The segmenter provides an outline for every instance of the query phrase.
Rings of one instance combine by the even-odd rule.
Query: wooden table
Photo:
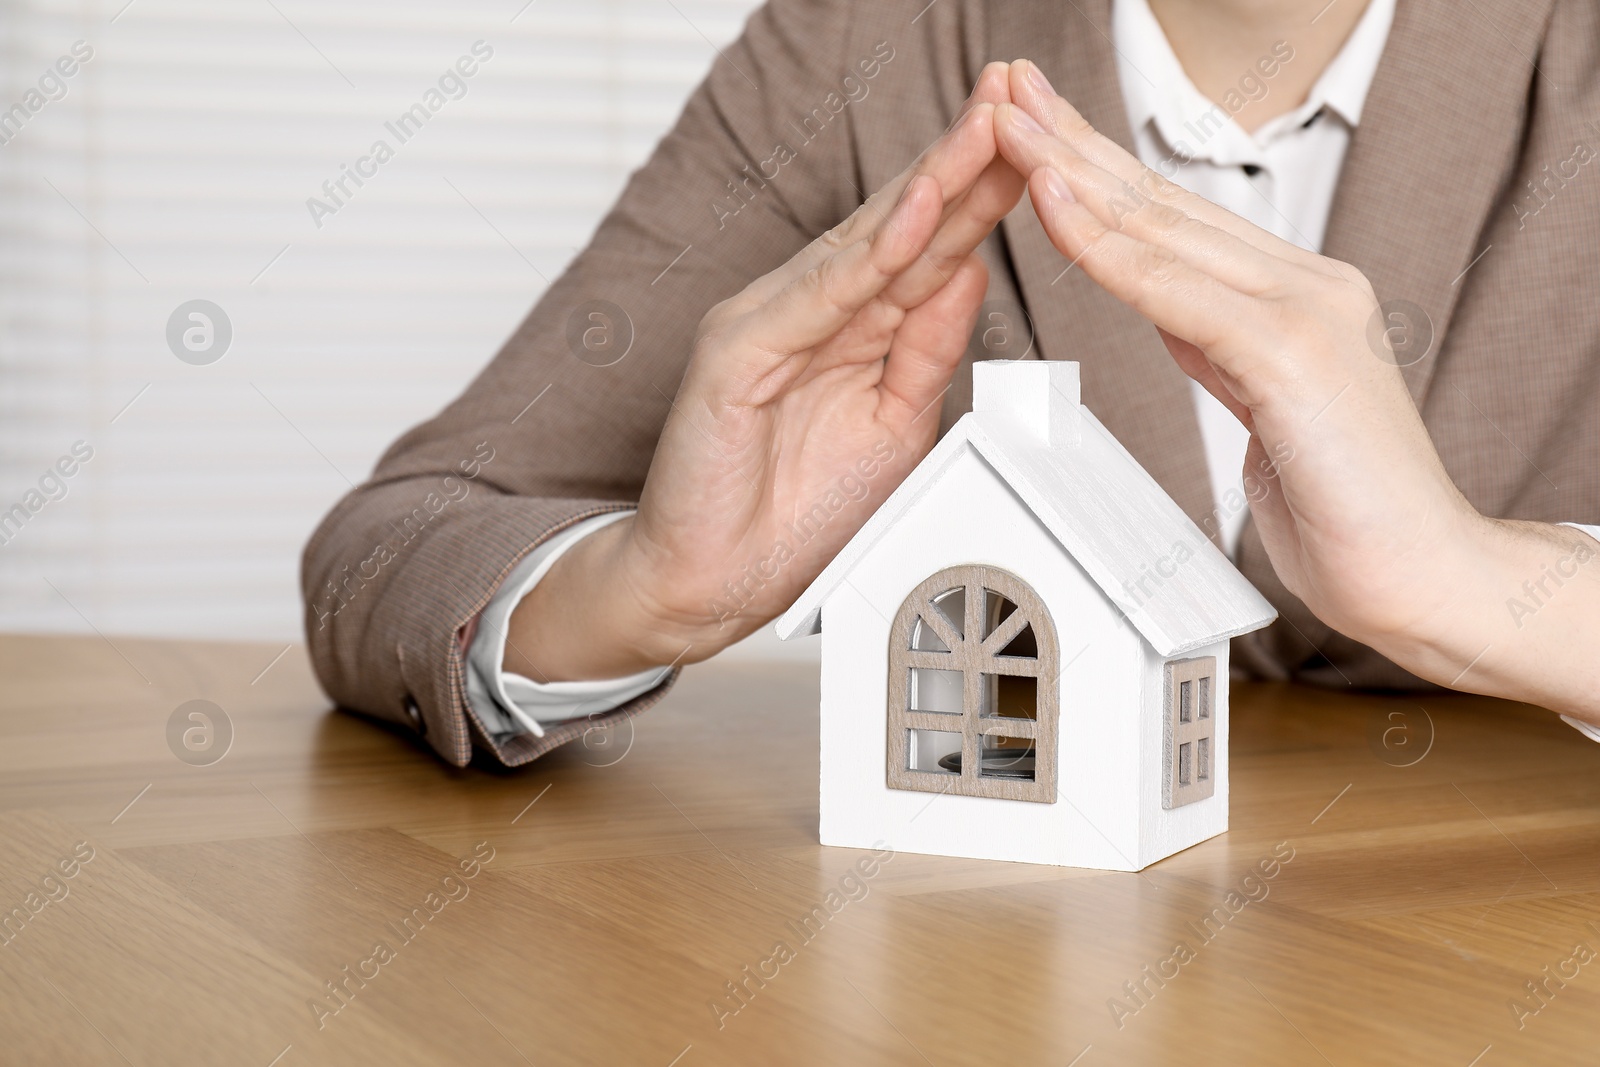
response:
[[[0,1060],[7,1064],[680,1064],[1443,1064],[1596,1063],[1600,1038],[1600,842],[1600,748],[1541,711],[1465,697],[1381,698],[1258,684],[1235,689],[1233,831],[1135,875],[898,855],[859,870],[870,854],[816,845],[817,689],[813,671],[793,665],[704,665],[625,734],[570,747],[520,772],[447,768],[404,738],[327,708],[300,649],[268,646],[0,637],[0,909],[15,909],[0,948]],[[206,767],[180,762],[166,740],[169,717],[192,698],[221,706],[235,734],[225,757]]]

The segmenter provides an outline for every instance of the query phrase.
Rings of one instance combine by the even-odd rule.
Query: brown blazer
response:
[[[464,765],[476,743],[510,766],[650,706],[660,689],[602,717],[495,745],[465,703],[463,648],[469,627],[507,572],[539,542],[578,519],[636,501],[699,319],[708,307],[784,261],[907,165],[948,124],[985,61],[1031,57],[1100,130],[1132,147],[1108,37],[1111,0],[772,0],[728,49],[583,252],[463,395],[392,445],[368,482],[336,505],[312,538],[302,561],[309,642],[321,682],[340,705],[413,728],[446,760]],[[1591,0],[1403,0],[1340,182],[1324,250],[1361,268],[1384,300],[1407,300],[1427,311],[1435,336],[1427,356],[1404,372],[1448,470],[1471,501],[1489,515],[1600,523],[1600,165],[1591,164],[1600,136],[1587,117],[1600,115],[1600,7]],[[1210,529],[1211,492],[1188,387],[1150,326],[1065,265],[1025,205],[980,250],[991,270],[989,311],[1031,324],[1033,357],[1080,361],[1085,401],[1196,522]],[[1234,658],[1262,675],[1366,686],[1406,685],[1417,680],[1317,621],[1279,584],[1253,531],[1245,530],[1240,567],[1283,613],[1280,623],[1241,642]],[[970,405],[970,361],[942,405],[946,429]],[[1028,326],[999,351],[976,338],[968,359],[1017,354]],[[606,301],[614,333],[584,336],[597,301]]]

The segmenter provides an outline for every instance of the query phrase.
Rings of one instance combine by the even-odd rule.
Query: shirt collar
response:
[[[1364,106],[1387,42],[1395,13],[1396,0],[1370,0],[1368,7],[1341,49],[1308,94],[1308,103],[1320,101],[1317,107],[1326,106],[1336,111],[1353,128],[1359,125]]]
[[[1357,127],[1393,21],[1396,0],[1372,0],[1345,43],[1321,75],[1300,107],[1263,125],[1253,135],[1246,133],[1223,107],[1205,97],[1188,77],[1146,0],[1114,0],[1111,36],[1118,55],[1118,73],[1130,126],[1135,132],[1153,123],[1168,146],[1226,165],[1253,161],[1264,144],[1304,124],[1324,107],[1338,114],[1351,128]]]

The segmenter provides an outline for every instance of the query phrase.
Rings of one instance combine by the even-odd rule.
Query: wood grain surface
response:
[[[402,736],[328,709],[299,647],[4,636],[0,661],[0,1061],[9,1064],[646,1064],[1071,1064],[1478,1065],[1596,1063],[1600,1025],[1600,749],[1543,711],[1464,696],[1376,697],[1261,684],[1233,688],[1232,831],[1133,875],[947,859],[817,846],[817,679],[805,666],[712,664],[690,670],[675,693],[619,736],[593,736],[517,772],[448,768]],[[168,719],[191,699],[215,703],[233,729],[227,753],[206,767],[180,761],[168,743]]]

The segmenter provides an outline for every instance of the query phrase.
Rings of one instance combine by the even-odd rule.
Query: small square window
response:
[[[939,774],[959,775],[959,765],[963,738],[961,733],[929,730],[912,729],[908,731],[907,770]],[[946,760],[953,754],[957,763],[955,768],[940,765],[942,760]]]
[[[909,710],[957,715],[963,713],[963,698],[964,676],[962,671],[930,668],[911,668]]]
[[[1026,676],[983,674],[981,678],[980,695],[980,714],[986,717],[998,717],[1022,719],[1037,719],[1038,709],[1038,679]]]
[[[1032,740],[998,735],[987,735],[982,738],[982,750],[979,771],[979,777],[1006,779],[1031,782],[1035,780],[1035,751]]]

